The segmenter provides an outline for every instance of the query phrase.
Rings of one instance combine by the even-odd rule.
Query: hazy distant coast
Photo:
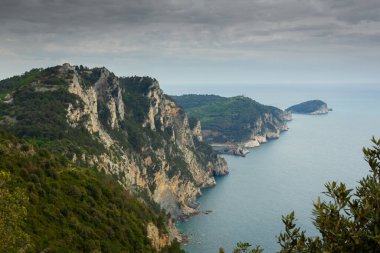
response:
[[[292,106],[286,109],[285,111],[292,113],[302,114],[317,115],[327,114],[328,112],[332,110],[333,109],[328,108],[327,104],[323,101],[319,100],[308,100],[310,101],[303,102]]]

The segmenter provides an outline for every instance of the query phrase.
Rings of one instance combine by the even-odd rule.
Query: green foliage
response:
[[[295,220],[295,216],[293,212],[288,215],[282,217],[282,221],[285,226],[285,231],[278,236],[278,242],[281,247],[280,253],[305,252],[320,252],[321,245],[321,241],[318,237],[314,238],[306,237],[305,232],[300,230],[300,228],[296,227]]]
[[[22,250],[26,248],[29,242],[29,236],[23,231],[22,226],[25,220],[27,213],[26,207],[28,200],[24,190],[18,187],[12,187],[13,179],[10,173],[5,171],[0,171],[0,252],[17,252]]]
[[[259,246],[254,247],[256,248],[252,248],[252,245],[246,242],[238,242],[234,249],[232,253],[262,253],[263,251],[263,249]],[[219,253],[225,253],[225,250],[222,248],[220,248],[219,251]]]
[[[147,148],[152,146],[153,150],[163,146],[164,138],[162,133],[151,130],[149,126],[143,128],[142,124],[146,118],[150,107],[150,102],[146,95],[151,87],[155,79],[147,77],[125,77],[119,79],[121,87],[123,88],[123,101],[126,107],[126,117],[124,121],[120,123],[120,127],[124,132],[125,130],[123,139],[120,133],[112,133],[116,136],[119,135],[117,139],[120,140],[122,145],[136,152],[140,152],[144,147]]]
[[[172,245],[164,247],[165,248],[161,249],[161,253],[186,253],[185,251],[181,249],[181,244],[177,241],[175,240],[172,244]]]
[[[84,86],[85,87],[90,87],[92,86],[99,80],[101,72],[101,68],[96,68],[90,69],[92,70],[82,68],[78,71],[82,78],[82,83]]]
[[[193,177],[191,173],[188,168],[188,166],[183,157],[183,155],[181,151],[177,150],[171,154],[167,154],[167,160],[170,165],[169,169],[167,172],[168,177],[171,178],[177,174],[180,173],[182,179],[193,180]]]
[[[147,94],[152,86],[153,82],[154,83],[158,81],[156,79],[144,76],[144,77],[133,76],[131,77],[123,77],[119,79],[120,83],[121,86],[125,88],[128,92],[134,94],[147,95]]]
[[[153,252],[146,237],[146,223],[153,221],[162,233],[168,230],[165,226],[167,217],[143,190],[136,195],[143,199],[147,205],[142,204],[118,186],[116,180],[124,177],[123,173],[115,174],[112,178],[89,169],[83,160],[77,159],[75,165],[67,161],[74,157],[95,156],[106,153],[116,162],[120,159],[118,155],[122,153],[130,155],[139,167],[151,159],[152,163],[146,163],[148,177],[152,177],[160,167],[162,158],[169,162],[168,177],[180,174],[183,180],[194,180],[184,159],[184,155],[176,142],[172,140],[172,136],[182,129],[177,125],[162,127],[159,119],[155,119],[156,129],[152,130],[149,124],[145,124],[150,107],[157,104],[155,98],[146,96],[154,89],[160,89],[155,79],[144,77],[117,78],[111,73],[107,80],[106,88],[114,98],[121,94],[125,107],[124,120],[117,121],[118,127],[110,128],[111,114],[107,104],[109,97],[98,97],[98,114],[102,129],[108,133],[116,143],[107,150],[101,143],[99,134],[89,133],[85,126],[88,119],[83,115],[80,121],[72,125],[68,124],[67,113],[70,104],[75,109],[83,109],[83,101],[77,96],[67,91],[74,72],[69,70],[62,71],[59,66],[53,68],[32,70],[24,75],[0,82],[1,98],[10,97],[14,100],[10,103],[0,102],[0,126],[25,141],[11,156],[6,156],[0,164],[4,170],[9,169],[20,185],[26,189],[29,198],[28,211],[28,221],[24,228],[30,236],[33,247],[30,251],[47,250],[61,252],[66,243],[67,251],[85,251],[99,250],[103,252]],[[82,89],[88,88],[98,82],[102,68],[89,69],[79,65],[76,69]],[[210,161],[215,161],[216,157],[209,145],[193,140],[196,144],[198,162],[206,168]],[[180,246],[174,243],[172,247],[164,248],[163,252],[180,252]],[[154,180],[148,183],[151,190],[156,188]],[[120,87],[112,85],[119,81]],[[102,95],[99,89],[98,96]]]
[[[0,89],[3,94],[11,94],[13,99],[12,103],[1,103],[0,110],[0,123],[6,129],[19,137],[27,139],[40,147],[46,148],[57,154],[65,154],[70,160],[75,155],[80,158],[82,154],[91,155],[96,155],[113,152],[113,150],[106,150],[99,140],[99,136],[89,133],[85,127],[86,117],[74,127],[69,125],[67,121],[67,110],[69,103],[75,108],[84,108],[81,99],[75,95],[68,92],[67,88],[72,77],[72,71],[65,75],[58,66],[50,69],[36,69],[19,76],[4,80],[0,82]],[[156,122],[157,130],[151,130],[149,124],[145,127],[141,126],[146,119],[149,107],[155,103],[154,99],[150,99],[146,96],[150,90],[158,87],[155,78],[135,77],[119,78],[123,101],[125,105],[125,112],[124,119],[117,128],[110,128],[110,120],[111,116],[105,100],[98,100],[98,114],[101,125],[114,140],[127,152],[131,152],[137,156],[136,160],[141,162],[146,157],[150,156],[154,162],[158,162],[154,151],[158,149],[164,149],[171,166],[168,174],[175,175],[180,171],[182,177],[192,179],[191,174],[188,170],[188,166],[183,160],[181,151],[170,140],[173,130],[169,127],[162,132],[158,121]],[[102,68],[89,69],[78,65],[75,69],[78,74],[82,87],[87,88],[94,85],[100,76]],[[149,175],[153,176],[157,166],[150,166],[148,170]],[[116,80],[112,72],[107,81],[110,84]],[[117,96],[118,90],[111,91],[113,96]],[[55,88],[50,88],[55,82]],[[79,158],[78,162],[84,163]],[[41,87],[40,91],[36,90]]]
[[[233,251],[233,253],[262,253],[263,251],[260,246],[257,246],[253,249],[252,249],[250,244],[246,242],[238,242],[236,246]]]
[[[260,134],[264,133],[266,130],[277,131],[273,123],[267,123],[265,114],[270,114],[273,118],[273,122],[283,123],[282,114],[283,112],[277,108],[263,105],[247,97],[241,96],[227,98],[213,95],[184,95],[182,96],[172,96],[180,106],[182,106],[189,116],[196,118],[202,122],[202,128],[205,130],[211,130],[217,133],[217,136],[209,137],[208,141],[215,142],[225,142],[229,141],[234,142],[240,142],[250,137],[252,133],[252,129],[256,128],[260,130]],[[259,126],[257,122],[261,119],[264,124],[264,127]]]
[[[372,148],[364,148],[363,151],[365,158],[370,168],[370,174],[366,177],[359,181],[359,185],[355,190],[349,189],[342,183],[339,184],[335,182],[326,184],[327,191],[325,194],[332,200],[328,202],[319,200],[314,205],[315,225],[321,233],[323,242],[323,248],[328,251],[380,252],[380,139],[373,138],[372,141],[374,145]]]
[[[23,75],[4,80],[0,82],[0,89],[12,92],[13,103],[1,103],[0,110],[0,116],[12,119],[12,121],[4,124],[4,128],[18,136],[32,141],[37,145],[48,148],[54,152],[61,154],[71,154],[75,153],[80,156],[83,153],[89,153],[98,154],[105,151],[104,147],[92,137],[86,129],[81,124],[74,128],[68,125],[66,116],[67,112],[67,107],[69,103],[76,107],[82,106],[78,101],[78,97],[68,92],[66,88],[68,82],[59,75],[58,67],[41,70],[33,70]],[[45,88],[47,83],[58,86],[53,90],[41,92],[37,92],[31,82],[44,83]]]
[[[185,95],[177,96],[172,95],[171,97],[181,106],[186,110],[199,107],[208,105],[216,103],[225,102],[226,98],[220,96],[214,95],[204,95],[189,94]]]
[[[23,231],[31,238],[26,252],[39,252],[43,251],[60,252],[157,252],[152,247],[146,233],[147,222],[153,222],[163,234],[166,230],[166,214],[154,211],[127,192],[111,177],[93,170],[72,165],[67,160],[0,131],[0,175],[11,175],[12,179],[11,184],[2,184],[1,188],[0,201],[11,205],[0,206],[1,218],[6,217],[5,213],[12,213],[9,220],[0,219],[0,233],[2,233],[4,221],[12,225],[8,231],[12,237],[21,238],[17,231]],[[181,251],[175,242],[172,246],[165,248],[163,252],[173,253]],[[14,189],[24,189],[25,199],[20,191]],[[0,240],[9,240],[4,235]],[[4,194],[4,192],[12,193],[14,195]],[[26,214],[26,222],[22,221]],[[15,193],[19,198],[14,199]],[[26,206],[27,215],[24,211]]]
[[[9,78],[0,81],[0,94],[7,94],[15,91],[24,86],[29,86],[33,84],[37,85],[42,84],[46,85],[63,86],[67,85],[66,80],[69,76],[64,76],[59,73],[59,66],[55,66],[57,67],[52,67],[44,69],[33,69],[28,72],[26,72],[22,75]]]
[[[27,72],[23,75],[22,76],[18,76],[2,80],[0,83],[0,94],[7,93],[13,91],[22,86],[30,84],[40,76],[41,70],[39,69],[32,69],[31,71]]]
[[[153,79],[146,77],[142,78],[138,77],[126,77],[124,78],[120,78],[120,84],[124,89],[123,100],[126,106],[127,112],[129,116],[139,123],[142,123],[146,116],[148,112],[149,108],[149,101],[146,96],[149,90],[152,85]]]
[[[307,237],[303,231],[295,225],[295,217],[294,212],[281,218],[285,226],[285,231],[278,236],[278,242],[281,247],[280,253],[314,253],[337,252],[352,252],[375,253],[380,252],[380,139],[373,138],[372,141],[374,145],[370,148],[364,148],[363,151],[365,158],[370,168],[370,174],[360,180],[359,185],[355,190],[347,188],[344,183],[330,182],[325,185],[327,191],[325,193],[329,200],[323,201],[319,198],[314,205],[313,215],[314,217],[314,224],[322,236],[311,237]]]

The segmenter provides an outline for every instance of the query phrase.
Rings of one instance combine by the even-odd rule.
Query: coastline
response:
[[[289,130],[288,125],[280,131],[275,135],[271,135],[270,137],[266,136],[257,136],[244,142],[236,143],[230,143],[232,142],[224,143],[212,143],[208,144],[215,150],[217,154],[222,155],[228,155],[240,157],[244,157],[249,154],[251,149],[259,147],[263,144],[267,143],[269,141],[279,139],[282,132],[285,132]],[[201,203],[197,202],[198,205],[196,209],[196,212],[178,217],[175,221],[177,233],[178,236],[176,237],[182,245],[187,245],[191,240],[190,235],[189,235],[182,231],[178,228],[178,224],[185,223],[190,219],[195,216],[202,214],[207,215],[213,212],[213,210],[202,210],[204,211],[199,210],[200,204]],[[240,148],[245,150],[248,152],[244,155],[236,154],[230,152],[226,153],[218,153],[214,148],[226,148],[230,150],[235,150],[236,148]],[[206,189],[214,187],[212,186],[208,187],[204,187],[200,189]],[[197,197],[197,199],[202,196],[201,195]]]
[[[276,139],[280,138],[281,133],[289,130],[289,128],[286,124],[284,127],[279,130],[275,133],[268,133],[264,135],[255,135],[250,138],[250,139],[237,143],[230,142],[224,143],[211,143],[209,144],[213,149],[215,153],[225,155],[230,155],[244,157],[250,153],[250,149],[258,147],[268,142],[269,140]]]

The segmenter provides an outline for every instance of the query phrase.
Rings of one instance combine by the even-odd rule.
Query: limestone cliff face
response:
[[[152,217],[160,215],[164,224],[152,218],[146,228],[146,232],[155,248],[159,249],[171,243],[174,238],[179,238],[173,220],[164,218],[166,214],[160,213],[159,206],[163,208],[175,218],[179,218],[197,213],[197,197],[201,195],[201,188],[215,185],[214,176],[227,174],[228,170],[225,160],[218,157],[202,139],[200,123],[189,120],[184,111],[171,99],[164,94],[156,80],[148,77],[118,77],[105,68],[96,68],[92,69],[66,64],[44,69],[34,69],[22,75],[1,81],[1,88],[5,95],[0,100],[1,107],[0,126],[19,137],[36,139],[42,147],[50,149],[52,153],[65,156],[75,164],[89,169],[93,168],[109,174],[130,193],[147,203],[152,212]]]
[[[160,233],[159,229],[151,222],[152,223],[148,223],[147,228],[147,236],[151,241],[152,244],[155,249],[159,250],[168,245],[170,242],[169,236],[166,234]]]
[[[115,175],[123,186],[143,194],[157,203],[175,217],[196,213],[198,205],[196,198],[201,195],[201,188],[215,185],[214,175],[224,175],[228,173],[227,163],[205,148],[200,151],[199,146],[205,147],[201,135],[201,126],[199,122],[192,128],[190,128],[188,117],[180,107],[163,93],[157,80],[145,77],[119,78],[104,68],[90,69],[81,69],[66,64],[61,67],[61,73],[69,72],[73,75],[67,91],[76,95],[79,101],[79,105],[67,104],[67,122],[72,128],[84,126],[91,135],[106,147],[107,151],[101,154],[86,154],[74,158],[94,165],[108,173]],[[149,230],[155,235],[154,229]]]
[[[315,111],[310,113],[312,115],[319,115],[326,114],[330,111],[328,107],[327,108],[327,104],[325,104],[321,105],[318,109],[318,110]]]
[[[289,129],[286,122],[292,120],[291,113],[286,112],[279,109],[271,113],[266,113],[261,117],[257,118],[253,128],[251,128],[251,136],[247,140],[243,141],[243,146],[247,148],[251,148],[259,146],[263,143],[266,143],[268,139],[275,139],[280,137],[280,133]]]
[[[192,129],[193,135],[196,136],[196,137],[199,141],[203,141],[202,130],[201,125],[199,120],[197,120],[194,125]]]
[[[193,133],[199,137],[199,131],[204,136],[200,137],[210,143],[217,144],[221,144],[236,143],[234,144],[246,143],[246,147],[254,147],[265,141],[272,138],[278,138],[281,131],[288,130],[286,122],[291,119],[291,114],[273,106],[264,105],[248,97],[243,96],[229,97],[224,97],[213,95],[204,95],[188,94],[190,95],[172,96],[185,111],[189,114],[191,118],[198,119],[204,123],[201,130],[194,122]]]

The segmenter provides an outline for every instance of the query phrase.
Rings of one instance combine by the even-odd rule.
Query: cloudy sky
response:
[[[118,75],[148,75],[156,77],[163,83],[174,85],[273,83],[313,84],[320,83],[380,83],[380,0],[134,0],[0,0],[0,78],[18,74],[34,67],[42,67],[60,64],[67,62],[89,66],[105,66]]]

